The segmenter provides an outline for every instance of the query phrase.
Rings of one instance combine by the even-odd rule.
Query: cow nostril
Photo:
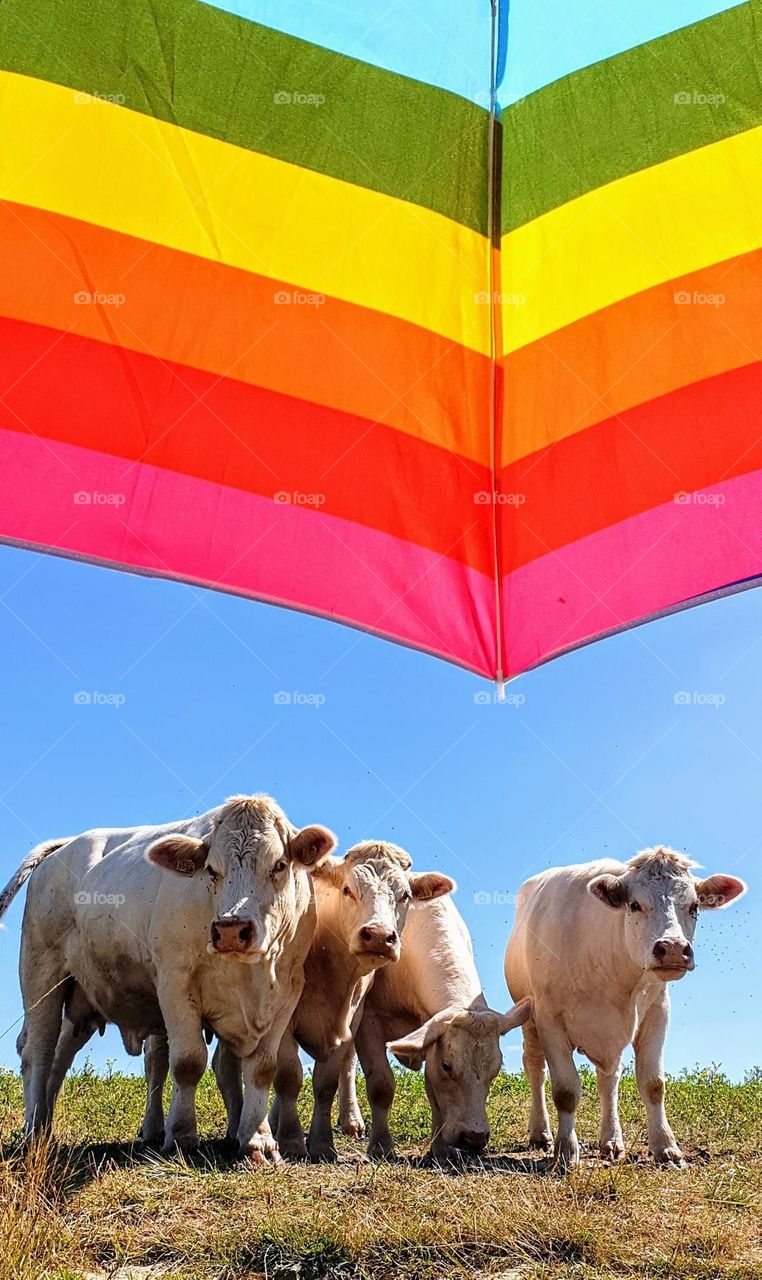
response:
[[[668,949],[665,943],[661,942],[657,942],[654,947],[654,955],[658,960],[662,960],[666,957]]]
[[[393,931],[387,935],[386,939],[386,943],[390,945],[394,945],[397,941],[397,935],[396,931]]]
[[[692,961],[694,953],[692,945],[688,944],[683,948],[683,955],[686,961]]]
[[[239,931],[239,937],[241,942],[247,944],[251,942],[253,934],[253,925],[249,922],[243,925]]]
[[[368,927],[363,927],[360,931],[360,936],[363,942],[371,942],[373,939],[373,934],[372,930]]]

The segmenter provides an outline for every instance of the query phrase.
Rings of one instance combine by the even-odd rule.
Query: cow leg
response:
[[[28,1137],[36,1133],[49,1130],[52,1118],[48,1087],[62,1025],[66,975],[62,977],[54,956],[36,957],[33,966],[25,956],[22,940],[22,961],[21,968],[24,990],[25,1018],[24,1027],[16,1045],[20,1054],[25,1103],[25,1132]]]
[[[367,1153],[372,1157],[391,1157],[394,1153],[394,1146],[389,1127],[389,1114],[394,1099],[395,1085],[394,1075],[389,1063],[386,1050],[386,1037],[380,1020],[372,1010],[366,1008],[355,1037],[357,1051],[366,1081],[366,1089],[371,1111],[371,1126]]]
[[[365,1126],[363,1117],[359,1107],[356,1090],[356,1075],[357,1059],[353,1042],[344,1051],[341,1065],[338,1084],[339,1100],[339,1126],[344,1134],[362,1140],[365,1136]]]
[[[579,1144],[575,1129],[575,1116],[581,1097],[581,1083],[573,1058],[573,1049],[562,1022],[554,1018],[544,1019],[536,1017],[539,1039],[549,1067],[553,1099],[558,1115],[558,1127],[555,1145],[555,1156],[558,1169],[566,1170],[576,1167],[579,1162]]]
[[[617,1062],[615,1066],[607,1070],[602,1066],[596,1066],[597,1087],[601,1116],[599,1144],[601,1157],[608,1162],[618,1162],[624,1157],[624,1142],[619,1118],[618,1095],[621,1072],[621,1063]]]
[[[164,1154],[171,1154],[175,1149],[192,1150],[198,1142],[195,1100],[196,1088],[207,1065],[207,1051],[200,1017],[188,1002],[167,992],[159,992],[159,998],[169,1044],[169,1063],[173,1081],[172,1098],[165,1128]]]
[[[339,1079],[346,1051],[343,1047],[333,1052],[324,1063],[315,1063],[313,1074],[313,1086],[314,1100],[311,1124],[307,1140],[307,1148],[312,1162],[334,1162],[338,1159],[333,1137],[331,1119],[332,1106],[339,1084]]]
[[[169,1047],[167,1037],[163,1035],[152,1035],[146,1038],[143,1048],[144,1058],[144,1071],[146,1082],[146,1106],[139,1132],[140,1139],[146,1143],[154,1143],[163,1139],[165,1124],[163,1101],[163,1089],[169,1070]]]
[[[274,1084],[278,1107],[276,1136],[280,1153],[290,1160],[306,1160],[308,1156],[303,1130],[297,1111],[297,1102],[303,1082],[303,1073],[298,1051],[298,1045],[290,1029],[286,1029],[278,1050]]]
[[[549,1153],[553,1147],[553,1135],[545,1097],[546,1063],[534,1021],[530,1020],[523,1028],[524,1045],[523,1062],[524,1070],[531,1089],[531,1106],[529,1126],[529,1147]]]
[[[66,1075],[78,1052],[89,1042],[97,1028],[96,1024],[86,1022],[78,1030],[68,1018],[63,1018],[61,1028],[56,1046],[54,1058],[48,1079],[47,1090],[47,1101],[49,1113],[52,1116],[59,1093]]]
[[[226,1109],[227,1123],[226,1141],[234,1143],[237,1139],[243,1107],[243,1094],[241,1060],[235,1056],[224,1042],[218,1040],[212,1061],[212,1068]]]
[[[276,1164],[281,1162],[277,1141],[273,1134],[266,1114],[269,1092],[276,1070],[278,1037],[269,1036],[250,1057],[240,1060],[240,1068],[244,1084],[243,1105],[237,1134],[239,1155],[248,1158],[254,1165],[261,1166],[269,1162]]]
[[[665,1109],[665,1083],[663,1057],[663,1049],[669,1021],[669,1006],[668,997],[649,1007],[642,1020],[634,1041],[636,1076],[637,1084],[647,1112],[650,1152],[657,1162],[684,1167],[684,1158],[668,1122]]]

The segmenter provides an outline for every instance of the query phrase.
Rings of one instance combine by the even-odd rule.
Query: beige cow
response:
[[[207,1062],[204,1028],[222,1036],[241,1061],[246,1088],[236,1133],[239,1151],[258,1163],[278,1156],[266,1119],[268,1092],[274,1075],[278,1045],[303,990],[304,964],[317,918],[308,870],[330,854],[336,840],[326,828],[312,825],[297,832],[274,801],[262,795],[237,797],[200,817],[158,827],[93,830],[60,845],[50,844],[31,853],[0,899],[4,910],[27,876],[31,876],[22,931],[21,976],[26,1019],[20,1043],[28,1133],[49,1125],[59,1083],[80,1042],[105,1022],[115,1022],[133,1053],[151,1033],[166,1033],[174,1088],[165,1137],[165,1150],[196,1145],[195,1090]],[[62,1024],[64,1006],[71,1016]]]
[[[394,1151],[388,1122],[396,1084],[387,1056],[387,1046],[402,1064],[417,1071],[424,1064],[425,1086],[432,1110],[432,1156],[446,1163],[483,1152],[490,1133],[486,1110],[488,1091],[502,1064],[499,1038],[531,1016],[531,1003],[527,1000],[503,1014],[488,1008],[474,961],[469,931],[450,896],[436,901],[413,904],[406,924],[399,964],[379,972],[367,996],[355,1042],[365,1076],[372,1117],[368,1151],[371,1156],[390,1156]],[[339,1084],[341,1123],[346,1132],[361,1134],[363,1126],[355,1094],[354,1054],[345,1052]]]
[[[305,988],[280,1045],[275,1082],[275,1102],[269,1118],[282,1155],[292,1159],[335,1160],[336,1154],[331,1128],[330,1103],[335,1093],[340,1065],[375,975],[395,966],[400,956],[400,941],[411,902],[449,894],[455,884],[448,876],[434,872],[412,872],[410,854],[390,842],[366,841],[349,850],[344,859],[326,858],[313,873],[318,925],[305,964]],[[240,1069],[225,1044],[219,1044],[212,1063],[226,1105],[229,1136],[235,1127],[240,1107]],[[306,1141],[296,1107],[303,1080],[299,1048],[316,1061],[313,1079],[315,1102],[309,1134]],[[155,1084],[148,1089],[156,1095]]]
[[[533,1092],[529,1142],[545,1150],[553,1141],[544,1093],[545,1067],[549,1068],[558,1121],[555,1154],[560,1168],[571,1168],[580,1160],[574,1123],[582,1086],[572,1057],[575,1049],[585,1054],[596,1066],[601,1115],[600,1148],[602,1157],[616,1161],[625,1153],[618,1111],[618,1089],[623,1049],[633,1043],[638,1087],[647,1111],[650,1151],[657,1161],[682,1165],[683,1157],[665,1114],[663,1052],[670,1011],[668,984],[694,969],[693,939],[699,911],[724,907],[746,891],[743,881],[725,874],[696,880],[690,871],[698,864],[670,849],[659,847],[644,851],[626,863],[604,860],[548,870],[526,881],[519,894],[515,925],[506,951],[506,982],[514,999],[531,996],[535,1013],[524,1029],[524,1066]]]

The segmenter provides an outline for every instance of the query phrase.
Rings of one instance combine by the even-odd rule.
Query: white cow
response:
[[[399,964],[378,973],[366,1000],[355,1042],[365,1076],[372,1117],[368,1151],[371,1156],[389,1156],[394,1153],[389,1120],[396,1082],[387,1057],[387,1045],[402,1064],[416,1071],[424,1064],[425,1086],[432,1110],[432,1155],[446,1162],[482,1152],[490,1139],[486,1105],[489,1089],[501,1066],[500,1037],[532,1016],[528,999],[504,1014],[490,1010],[483,995],[467,927],[450,897],[412,905],[405,928]],[[340,1078],[340,1118],[345,1131],[360,1134],[363,1126],[355,1094],[354,1054],[344,1053]]]
[[[196,1144],[195,1090],[207,1062],[204,1028],[218,1033],[241,1060],[246,1088],[237,1134],[239,1150],[257,1163],[279,1158],[265,1116],[280,1040],[302,992],[305,960],[316,924],[314,894],[306,867],[314,867],[334,849],[335,837],[322,825],[295,830],[273,799],[260,796],[236,797],[201,817],[157,827],[89,831],[63,845],[34,850],[0,898],[0,913],[31,873],[22,933],[21,978],[26,1020],[20,1040],[28,1133],[49,1125],[67,1054],[102,1021],[115,1022],[133,1053],[151,1033],[167,1033],[174,1092],[166,1129],[165,1151]],[[63,1007],[73,1014],[61,1040]]]
[[[548,870],[526,881],[519,894],[515,925],[506,952],[506,981],[514,999],[531,996],[535,1015],[524,1027],[524,1066],[532,1091],[530,1143],[547,1150],[553,1142],[544,1093],[545,1065],[549,1068],[558,1121],[555,1155],[560,1168],[571,1168],[579,1162],[579,1145],[573,1124],[582,1089],[572,1056],[575,1049],[585,1054],[596,1066],[601,1115],[600,1148],[603,1158],[617,1161],[625,1154],[617,1106],[622,1053],[628,1044],[634,1044],[637,1084],[647,1111],[650,1151],[657,1161],[681,1165],[682,1155],[665,1114],[663,1052],[670,1011],[668,984],[694,969],[693,939],[699,910],[723,907],[745,892],[744,882],[726,874],[699,880],[690,875],[695,862],[667,848],[657,846],[623,863],[607,859]]]
[[[455,886],[451,878],[436,872],[412,872],[410,855],[398,846],[384,841],[366,841],[349,850],[344,859],[326,858],[313,872],[318,924],[305,965],[305,987],[279,1050],[275,1084],[275,1102],[269,1118],[281,1152],[292,1159],[336,1160],[331,1126],[331,1106],[344,1053],[361,1014],[364,998],[376,978],[398,964],[401,939],[411,903],[448,894]],[[240,1070],[223,1043],[215,1053],[213,1066],[226,1104],[230,1134],[240,1106]],[[304,1078],[298,1052],[301,1047],[316,1061],[313,1081],[315,1100],[311,1126],[306,1144],[296,1105]],[[155,1083],[149,1085],[149,1094],[156,1094]]]

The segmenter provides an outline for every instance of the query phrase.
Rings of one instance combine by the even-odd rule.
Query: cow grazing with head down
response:
[[[393,1155],[389,1118],[396,1083],[387,1056],[387,1046],[403,1065],[418,1071],[423,1063],[426,1092],[432,1108],[432,1156],[446,1163],[483,1153],[491,1134],[486,1111],[487,1093],[501,1066],[500,1037],[521,1024],[532,1014],[529,1000],[502,1014],[489,1008],[482,992],[467,928],[450,896],[434,901],[413,904],[406,924],[399,965],[379,972],[367,996],[355,1042],[365,1076],[372,1121],[368,1150],[371,1157]],[[363,1129],[355,1094],[354,1055],[345,1054],[340,1084],[340,1106],[345,1128],[358,1134]]]
[[[451,878],[436,872],[412,872],[410,855],[398,846],[384,841],[366,841],[351,848],[343,859],[327,858],[313,871],[318,923],[305,966],[305,987],[280,1047],[275,1084],[275,1101],[270,1120],[282,1154],[294,1159],[336,1160],[331,1124],[331,1104],[337,1088],[343,1055],[351,1040],[374,977],[399,962],[401,940],[411,902],[439,897],[455,887]],[[307,1052],[315,1061],[313,1084],[315,1100],[311,1126],[306,1142],[296,1108],[303,1077],[298,1048]],[[219,1046],[213,1063],[228,1112],[229,1132],[237,1114],[236,1069],[225,1046]]]
[[[116,1023],[134,1053],[151,1033],[166,1034],[174,1089],[165,1133],[165,1150],[192,1147],[196,1143],[195,1090],[206,1064],[205,1027],[222,1037],[241,1061],[246,1089],[237,1131],[239,1150],[259,1163],[278,1154],[266,1121],[267,1094],[275,1071],[278,1044],[302,992],[306,957],[315,927],[314,895],[307,868],[314,868],[334,847],[335,837],[322,825],[295,830],[273,799],[261,795],[234,797],[223,806],[194,819],[158,827],[89,831],[37,859],[32,872],[22,931],[21,980],[26,1014],[21,1049],[28,1132],[47,1127],[66,1064],[62,1058],[103,1021]],[[63,1040],[61,1015],[67,1002],[76,1008],[77,1021]],[[23,867],[1,900],[5,906],[23,881]]]
[[[631,1042],[634,1046],[637,1084],[647,1112],[650,1150],[656,1161],[682,1165],[682,1154],[665,1115],[663,1053],[670,1008],[668,985],[694,969],[693,939],[699,912],[724,907],[745,892],[744,882],[730,875],[715,875],[699,880],[690,873],[697,864],[673,850],[659,847],[644,851],[626,863],[604,860],[549,870],[528,880],[519,893],[515,925],[506,953],[506,979],[513,998],[532,996],[534,1015],[524,1028],[524,1066],[533,1092],[529,1142],[545,1150],[553,1142],[544,1094],[545,1065],[549,1068],[558,1121],[555,1155],[560,1168],[574,1167],[580,1159],[574,1122],[582,1088],[572,1055],[577,1048],[596,1066],[601,1115],[600,1150],[605,1159],[619,1160],[625,1154],[617,1105],[622,1052]]]

